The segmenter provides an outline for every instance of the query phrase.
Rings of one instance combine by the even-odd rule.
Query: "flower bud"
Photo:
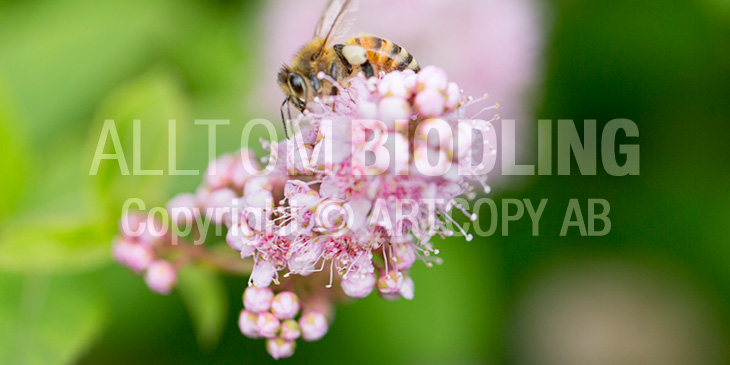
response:
[[[175,197],[168,202],[166,207],[171,220],[178,225],[185,225],[194,221],[196,217],[197,200],[194,194],[185,193],[176,195]]]
[[[296,320],[292,319],[287,319],[282,322],[281,327],[281,331],[280,335],[283,339],[288,340],[295,340],[300,337],[301,333],[299,325]]]
[[[126,258],[126,265],[135,272],[139,273],[147,269],[154,259],[154,253],[152,249],[148,246],[141,244],[132,244],[127,247]]]
[[[222,189],[213,191],[209,194],[205,205],[206,207],[205,213],[207,218],[211,220],[216,225],[221,225],[229,220],[234,202],[237,198],[235,192],[229,189]]]
[[[261,192],[262,190],[270,192],[272,188],[272,183],[265,177],[254,177],[249,180],[244,186],[244,196],[249,196],[257,194]]]
[[[160,294],[166,295],[170,292],[176,283],[176,272],[173,266],[169,262],[162,260],[158,260],[151,263],[148,268],[145,276],[145,280],[148,286],[154,291]]]
[[[270,309],[273,296],[272,289],[266,288],[249,287],[245,289],[243,296],[243,303],[245,308],[250,311],[256,313],[266,312]]]
[[[281,338],[271,338],[267,340],[266,345],[267,352],[276,360],[283,358],[291,357],[294,353],[297,344],[293,341],[289,341]]]
[[[386,97],[380,101],[378,108],[379,110],[380,119],[387,124],[393,121],[401,119],[410,119],[411,108],[407,101],[403,99],[394,97]]]
[[[451,109],[455,109],[461,101],[462,97],[462,93],[458,85],[454,82],[450,82],[447,87],[446,92],[446,108]]]
[[[275,337],[280,327],[280,322],[272,313],[268,312],[263,312],[258,315],[257,326],[257,331],[260,336],[267,338],[271,338]]]
[[[257,174],[260,167],[255,155],[252,151],[247,148],[243,148],[236,153],[236,158],[231,170],[231,180],[235,189],[241,190],[249,179]]]
[[[205,184],[212,189],[218,189],[226,187],[230,184],[232,179],[231,172],[235,159],[233,155],[229,154],[225,154],[214,160],[210,163],[205,173]]]
[[[299,320],[299,325],[301,330],[302,338],[307,341],[316,341],[323,337],[328,331],[328,324],[324,315],[317,311],[307,311]]]
[[[294,293],[290,292],[281,292],[275,296],[271,304],[271,309],[273,314],[278,318],[283,320],[288,319],[294,318],[299,311],[300,307],[299,299]]]
[[[208,198],[212,192],[212,190],[208,187],[204,185],[200,185],[196,190],[194,194],[197,202],[200,204],[198,205],[205,205],[202,203],[207,202]]]
[[[244,199],[245,201],[246,207],[262,209],[265,212],[269,212],[273,209],[274,201],[273,197],[270,191],[266,190],[260,190],[254,194],[246,195]]]
[[[347,272],[343,277],[340,284],[345,294],[353,298],[366,298],[372,291],[376,282],[376,276],[372,273],[366,273],[364,274],[356,272]]]
[[[363,102],[358,109],[358,116],[363,119],[376,119],[378,115],[378,107],[376,103],[370,102]]]
[[[135,244],[131,240],[124,236],[121,236],[116,238],[113,244],[112,249],[112,253],[114,260],[123,265],[127,265],[127,259],[130,248]]]
[[[441,68],[434,66],[427,66],[420,70],[418,74],[418,90],[424,90],[442,91],[447,88],[448,79],[446,74]]]
[[[418,82],[418,74],[413,71],[414,70],[407,69],[402,72],[404,79],[404,85],[408,90],[413,91],[416,89]]]
[[[258,338],[259,336],[257,328],[258,315],[246,309],[241,311],[239,318],[238,323],[239,328],[243,335],[250,338]]]
[[[415,104],[418,110],[427,117],[435,117],[443,114],[446,101],[443,95],[437,90],[431,89],[427,89],[417,94],[415,100]]]
[[[387,97],[395,97],[403,99],[408,99],[410,96],[410,91],[407,87],[405,80],[405,76],[401,73],[388,73],[381,79],[378,85],[378,92],[380,96]]]
[[[164,223],[158,218],[149,214],[145,222],[144,228],[138,238],[139,243],[150,246],[152,246],[164,239],[167,234],[168,227],[166,222]]]

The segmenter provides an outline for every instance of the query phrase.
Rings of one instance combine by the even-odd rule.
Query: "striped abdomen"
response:
[[[417,72],[421,69],[413,56],[403,48],[392,42],[372,35],[362,34],[350,38],[345,45],[354,45],[362,47],[367,53],[368,60],[373,69],[374,74],[378,74],[381,70],[386,73],[396,70],[401,71],[407,69]],[[373,75],[368,75],[371,70],[368,70],[364,64],[362,70],[368,77]]]

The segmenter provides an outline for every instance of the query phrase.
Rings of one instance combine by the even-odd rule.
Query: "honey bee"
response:
[[[281,115],[286,137],[288,138],[287,126],[284,117],[284,109],[290,103],[303,112],[307,107],[307,103],[318,97],[338,94],[338,88],[326,79],[317,78],[318,73],[323,72],[339,83],[343,82],[361,72],[368,78],[372,77],[381,72],[387,73],[392,71],[410,69],[418,73],[420,67],[412,55],[395,43],[372,35],[362,34],[352,36],[343,44],[333,44],[350,28],[357,5],[357,0],[330,0],[316,28],[313,39],[302,47],[294,57],[290,65],[284,65],[278,73],[277,80],[278,84],[286,96],[281,108]]]

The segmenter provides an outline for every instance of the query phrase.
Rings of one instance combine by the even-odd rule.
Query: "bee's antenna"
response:
[[[284,107],[287,106],[290,99],[288,96],[287,98],[285,98],[281,106],[280,110],[281,118],[286,138],[286,139],[290,139],[289,138],[288,134],[287,121],[284,117]],[[291,119],[290,113],[290,109],[289,112],[289,119]]]

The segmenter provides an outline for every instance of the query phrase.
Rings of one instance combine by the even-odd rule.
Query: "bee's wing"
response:
[[[321,51],[331,42],[344,36],[354,22],[354,14],[357,10],[358,4],[358,0],[330,0],[316,28],[314,37],[324,39],[322,46],[316,55],[321,55]]]

